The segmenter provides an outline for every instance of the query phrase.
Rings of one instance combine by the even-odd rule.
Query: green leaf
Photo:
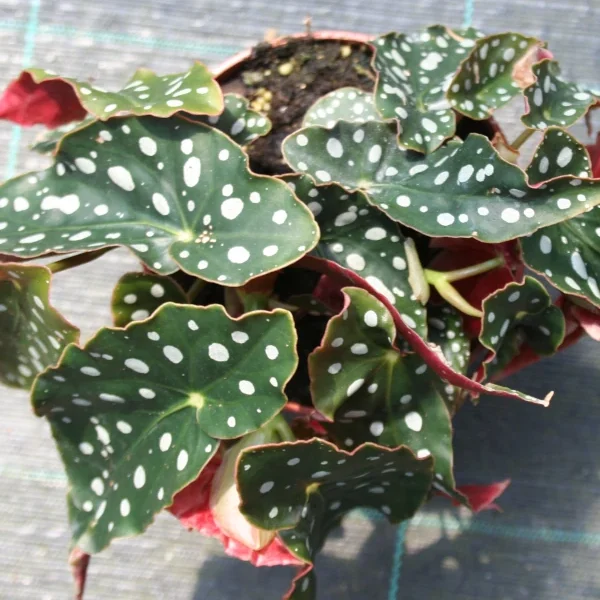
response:
[[[476,41],[475,47],[461,66],[449,87],[448,98],[454,109],[470,118],[480,120],[490,118],[495,110],[507,104],[512,98],[521,93],[521,89],[524,85],[522,69],[526,69],[528,60],[532,59],[542,45],[538,39],[513,33],[494,34]]]
[[[294,578],[291,588],[284,597],[283,600],[315,600],[316,596],[316,578],[313,567],[310,564],[309,567],[301,571],[298,576]]]
[[[157,308],[168,302],[183,304],[187,304],[187,297],[182,288],[170,277],[143,273],[127,273],[121,277],[113,291],[111,308],[115,326],[123,327],[134,321],[138,321],[148,318]]]
[[[23,256],[34,256],[53,251],[65,252],[115,245],[127,246],[149,267],[162,274],[169,274],[180,268],[203,279],[229,286],[242,284],[254,277],[282,267],[298,259],[317,242],[317,227],[308,209],[296,199],[284,183],[275,179],[252,174],[247,168],[247,157],[238,146],[220,132],[199,123],[143,117],[97,122],[65,138],[56,157],[56,164],[44,171],[15,178],[0,186],[0,222],[8,222],[0,234],[0,250]]]
[[[600,206],[577,217],[538,231],[531,235],[520,240],[524,260],[528,266],[548,279],[552,284],[563,292],[584,298],[596,306],[600,307]]]
[[[427,28],[424,32],[411,35],[390,33],[373,41],[376,50],[374,67],[378,74],[375,92],[376,109],[384,119],[396,118],[400,123],[399,141],[407,148],[424,153],[431,152],[440,146],[444,140],[454,135],[456,124],[455,115],[445,95],[451,80],[460,64],[475,44],[476,30],[468,29],[463,32],[455,32],[443,26],[438,25]]]
[[[537,185],[555,178],[570,175],[575,175],[586,178],[592,177],[590,159],[586,149],[577,139],[564,130],[552,127],[545,130],[543,138],[537,148],[533,158],[526,171],[530,185]]]
[[[339,122],[333,129],[313,128],[303,129],[289,137],[284,144],[286,159],[295,171],[308,173],[321,182],[335,181],[347,188],[362,190],[371,203],[386,212],[392,219],[431,236],[473,237],[486,242],[501,242],[531,233],[538,229],[577,215],[600,203],[600,181],[584,180],[567,176],[555,179],[548,186],[537,189],[528,186],[524,172],[516,166],[502,160],[487,138],[477,134],[470,135],[464,143],[453,141],[423,159],[398,147],[395,133],[387,124],[372,122],[361,125]]]
[[[60,365],[39,376],[33,391],[33,403],[37,414],[48,417],[69,478],[71,511],[74,533],[73,543],[89,553],[99,552],[115,538],[140,533],[151,523],[155,514],[172,502],[173,495],[194,479],[217,450],[220,439],[236,438],[261,427],[281,410],[286,401],[282,390],[297,365],[293,320],[287,311],[255,312],[236,320],[229,318],[220,305],[207,308],[165,304],[149,320],[133,323],[125,329],[101,329],[84,348],[69,346],[63,355]]]
[[[0,381],[7,385],[29,388],[37,375],[47,367],[56,364],[65,346],[79,340],[79,330],[63,318],[58,311],[51,306],[49,299],[51,273],[48,267],[10,263],[0,263]]]
[[[284,177],[299,199],[303,201],[313,213],[321,232],[320,242],[312,252],[314,256],[334,262],[357,273],[375,288],[383,293],[398,310],[406,322],[422,336],[426,336],[426,311],[420,302],[415,298],[408,280],[407,260],[404,248],[404,237],[398,225],[368,203],[364,193],[360,192],[349,193],[338,185],[316,185],[309,177],[294,175]]]
[[[180,111],[196,114],[217,115],[223,110],[223,97],[219,86],[205,66],[197,61],[188,72],[159,76],[147,69],[139,69],[123,89],[117,92],[109,92],[86,82],[81,82],[73,78],[61,77],[52,72],[34,68],[26,70],[36,83],[52,81],[61,81],[71,86],[77,95],[83,107],[92,115],[102,120],[108,119],[116,115],[153,115],[159,117],[168,117]]]
[[[524,342],[539,355],[552,355],[563,340],[565,332],[565,322],[561,310],[552,304],[552,300],[542,284],[531,277],[526,277],[522,283],[510,283],[501,290],[485,299],[482,306],[484,314],[482,321],[482,328],[479,338],[481,343],[493,353],[484,363],[484,372],[489,377],[501,371],[519,353]]]
[[[325,518],[320,512],[327,511],[326,519],[334,518],[358,507],[368,507],[382,512],[394,523],[410,518],[424,501],[431,486],[433,461],[430,457],[419,461],[408,448],[389,449],[372,444],[365,444],[352,453],[348,453],[325,441],[316,438],[312,440],[254,447],[243,452],[238,463],[238,487],[242,498],[241,511],[252,524],[267,530],[288,529],[299,526],[303,519],[311,521]],[[311,495],[321,496],[322,501],[311,501]]]
[[[330,128],[334,126],[339,120],[343,120],[356,123],[362,123],[374,120],[378,121],[382,119],[375,109],[373,94],[353,87],[345,87],[333,91],[317,100],[307,111],[303,120],[303,126],[320,126]]]
[[[94,118],[90,117],[82,121],[72,122],[62,126],[53,129],[45,130],[36,138],[30,148],[32,150],[41,154],[51,154],[55,152],[62,138],[78,129],[84,128],[94,121]]]
[[[269,133],[271,129],[271,121],[261,113],[249,109],[248,99],[236,94],[225,94],[224,99],[224,110],[220,115],[207,117],[203,116],[181,115],[187,120],[204,123],[213,127],[224,133],[238,144],[244,146],[249,144],[256,139]]]
[[[466,374],[468,369],[470,357],[470,342],[463,327],[462,316],[457,310],[448,305],[428,306],[428,321],[429,341],[439,347],[447,361],[457,373]],[[456,409],[454,404],[462,394],[462,390],[452,385],[436,379],[435,384],[439,392],[445,398],[447,407],[452,415]]]
[[[383,304],[364,290],[353,288],[344,288],[346,303],[342,314],[331,319],[321,345],[309,358],[309,369],[312,395],[315,406],[321,413],[335,422],[328,428],[342,445],[352,448],[366,441],[373,442],[392,447],[406,445],[420,457],[434,455],[436,477],[451,491],[454,487],[452,468],[452,437],[450,417],[444,401],[436,386],[436,378],[417,354],[404,355],[394,344],[396,333],[392,317]]]
[[[527,100],[528,109],[521,119],[526,126],[532,128],[544,129],[551,126],[569,127],[578,121],[599,100],[590,93],[585,91],[575,84],[564,81],[560,76],[560,68],[557,61],[545,59],[533,66],[533,73],[536,79],[534,83],[524,89],[524,94]]]

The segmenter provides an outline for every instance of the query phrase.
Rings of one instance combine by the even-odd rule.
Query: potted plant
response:
[[[215,79],[200,62],[185,72],[161,77],[142,68],[116,93],[41,69],[25,70],[0,99],[0,116],[23,125],[45,124],[49,129],[33,148],[52,157],[50,168],[11,179],[0,187],[0,375],[6,385],[31,388],[33,410],[48,420],[69,479],[68,510],[72,533],[71,561],[81,596],[89,557],[119,538],[143,533],[159,511],[168,510],[186,526],[220,539],[228,553],[259,565],[294,564],[300,569],[287,598],[315,598],[314,555],[348,510],[368,507],[395,523],[408,519],[435,493],[474,509],[489,508],[506,484],[458,487],[453,477],[452,417],[464,402],[486,393],[501,402],[522,401],[548,406],[552,392],[540,398],[498,384],[504,376],[576,342],[584,333],[600,340],[599,145],[586,149],[567,129],[599,104],[594,93],[561,78],[559,68],[542,41],[516,33],[493,34],[435,26],[414,34],[391,33],[374,39],[326,31],[262,44],[222,66]],[[55,273],[83,265],[118,246],[126,246],[139,258],[140,268],[117,281],[112,298],[114,322],[80,345],[77,327],[67,321],[49,304],[49,286]],[[523,105],[522,133],[509,142],[494,112],[512,100]],[[536,148],[528,155],[521,147],[533,135]],[[37,257],[52,257],[42,265],[31,261]]]

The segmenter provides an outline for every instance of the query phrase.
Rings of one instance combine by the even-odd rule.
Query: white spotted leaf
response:
[[[487,138],[478,134],[470,134],[465,142],[451,141],[435,152],[423,158],[398,146],[395,133],[387,124],[374,122],[357,125],[340,121],[332,130],[314,127],[304,129],[290,136],[283,145],[287,161],[296,171],[309,174],[321,182],[336,182],[351,190],[362,190],[370,202],[400,223],[433,237],[473,237],[482,241],[496,243],[516,238],[582,213],[600,203],[600,181],[568,176],[558,177],[540,188],[529,186],[524,172],[518,167],[503,160]],[[332,142],[336,149],[332,154]]]
[[[312,565],[310,565],[302,570],[294,579],[290,588],[284,597],[284,600],[315,600],[317,591],[317,586],[316,577]]]
[[[522,121],[527,127],[540,129],[544,129],[551,126],[570,127],[586,114],[591,107],[600,101],[593,94],[572,83],[564,81],[560,75],[560,68],[557,62],[549,59],[544,59],[533,66],[534,82],[524,90],[528,108],[527,113],[521,117]]]
[[[75,536],[72,542],[88,553],[100,552],[112,539],[142,532],[152,521],[156,513],[171,503],[174,494],[195,479],[218,448],[220,439],[236,438],[259,428],[279,413],[286,400],[282,390],[297,365],[293,321],[287,311],[255,312],[236,320],[229,318],[221,306],[199,307],[165,304],[147,321],[133,323],[125,329],[102,329],[82,348],[72,345],[65,351],[58,366],[44,372],[37,380],[32,397],[36,414],[48,418],[70,482],[69,502]]]
[[[192,121],[204,123],[213,127],[224,133],[239,145],[246,146],[259,137],[267,135],[271,129],[271,121],[262,114],[250,109],[248,100],[242,96],[230,93],[224,95],[224,110],[220,115],[210,116],[195,116],[183,113],[182,117]]]
[[[315,407],[333,422],[325,426],[341,447],[353,448],[367,441],[391,447],[406,445],[418,456],[432,455],[435,460],[436,477],[450,492],[454,487],[452,468],[452,437],[450,416],[440,389],[444,385],[416,353],[404,355],[395,344],[396,332],[391,315],[382,303],[367,292],[357,288],[344,288],[345,301],[344,312],[329,321],[322,343],[308,358],[312,397]]]
[[[113,291],[111,303],[114,324],[118,327],[123,327],[134,321],[146,319],[159,307],[168,302],[183,304],[187,304],[187,296],[181,287],[170,277],[157,275],[149,273],[139,273],[135,272],[123,275],[119,280]]]
[[[400,124],[399,138],[402,145],[413,150],[425,153],[431,152],[440,146],[444,140],[454,135],[456,124],[455,114],[446,97],[446,92],[451,80],[462,62],[473,48],[478,33],[472,29],[456,32],[438,24],[422,32],[409,35],[398,33],[390,33],[373,41],[375,51],[374,68],[378,75],[375,92],[375,102],[377,110],[384,119],[397,119]]]
[[[15,178],[0,186],[0,222],[8,222],[0,234],[0,250],[20,256],[35,256],[50,252],[66,252],[118,245],[129,247],[149,268],[162,274],[172,273],[179,268],[203,279],[231,286],[243,284],[252,278],[294,262],[313,247],[317,240],[317,228],[310,212],[280,180],[254,175],[248,170],[247,157],[237,145],[212,127],[179,119],[131,118],[93,123],[65,138],[56,156],[54,166],[40,172]]]
[[[357,123],[362,123],[374,120],[381,120],[380,116],[375,109],[373,94],[356,88],[347,87],[335,90],[317,100],[307,111],[303,120],[303,127],[313,126],[332,127],[340,120]]]
[[[473,119],[482,120],[491,117],[493,112],[508,103],[512,98],[521,93],[522,88],[529,82],[531,65],[536,59],[542,44],[539,40],[514,33],[500,33],[477,40],[475,47],[464,62],[449,85],[448,98],[453,108],[459,112]]]
[[[488,378],[500,373],[507,364],[521,352],[524,344],[533,350],[537,355],[546,356],[554,354],[563,340],[565,332],[565,321],[561,310],[552,304],[551,298],[541,283],[531,277],[526,277],[522,283],[513,282],[484,300],[482,307],[484,313],[479,341],[492,352],[483,364],[483,371]]]
[[[47,267],[12,263],[0,263],[0,381],[7,385],[29,388],[38,374],[49,366],[56,364],[65,346],[79,340],[79,330],[64,319],[50,303],[49,296],[51,273]]]
[[[544,134],[526,171],[530,185],[537,186],[554,178],[569,175],[588,178],[592,177],[592,172],[590,160],[587,150],[576,138],[569,133],[559,128],[552,127],[545,130]]]
[[[338,517],[355,508],[363,507],[378,510],[395,523],[410,518],[424,501],[431,486],[433,461],[430,457],[420,460],[406,447],[391,449],[368,443],[349,453],[339,449],[331,443],[318,439],[311,440],[253,447],[243,452],[238,463],[237,481],[242,501],[239,509],[251,523],[266,530],[287,529],[301,526],[302,520],[323,520],[322,510],[328,511],[327,520]],[[323,502],[311,502],[312,495],[319,495]],[[303,549],[290,548],[302,558]]]
[[[455,371],[463,375],[467,373],[471,353],[470,342],[463,327],[462,316],[455,308],[449,305],[435,306],[428,306],[427,315],[429,341],[440,348],[445,358]],[[449,411],[453,415],[457,409],[456,402],[462,395],[462,389],[437,379],[435,383],[445,401]]]
[[[52,82],[61,83],[72,88],[82,106],[90,115],[102,120],[108,119],[117,115],[153,115],[159,117],[168,117],[180,111],[196,114],[216,115],[223,111],[223,96],[219,86],[203,63],[196,62],[188,72],[160,76],[148,69],[139,69],[121,90],[114,92],[107,91],[92,84],[67,77],[63,77],[43,69],[30,68],[23,72],[30,75],[35,83],[42,84]]]
[[[592,210],[576,217],[538,231],[531,235],[520,240],[524,261],[530,268],[544,276],[551,284],[565,293],[575,295],[586,299],[594,305],[600,308],[600,206]]]
[[[321,231],[319,243],[312,252],[313,256],[337,263],[344,268],[355,272],[386,296],[419,335],[426,336],[427,327],[424,307],[414,296],[408,280],[408,271],[404,243],[405,239],[398,225],[368,203],[363,192],[349,192],[335,184],[318,186],[307,176],[294,175],[283,177],[293,188],[297,197],[311,209]]]

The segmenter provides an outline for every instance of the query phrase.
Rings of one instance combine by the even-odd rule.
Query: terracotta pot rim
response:
[[[310,39],[340,41],[351,43],[368,44],[374,37],[373,35],[356,32],[340,30],[320,30],[309,33],[299,33],[280,37],[270,42],[271,46],[275,47],[283,45],[291,39]],[[245,61],[251,57],[253,48],[240,51],[220,64],[213,72],[214,77],[218,80],[225,79],[229,76]]]

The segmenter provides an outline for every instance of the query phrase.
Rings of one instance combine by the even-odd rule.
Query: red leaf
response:
[[[75,589],[74,600],[82,600],[86,582],[87,571],[91,556],[78,548],[74,548],[70,554],[68,562],[71,568]]]
[[[186,527],[197,530],[204,535],[217,538],[222,544],[227,554],[242,560],[248,561],[257,566],[298,565],[304,564],[289,552],[283,543],[276,537],[266,547],[259,551],[253,550],[226,535],[219,527],[215,521],[209,506],[210,492],[213,479],[221,463],[221,457],[216,455],[206,466],[197,479],[175,495],[173,504],[167,509]]]
[[[479,512],[485,510],[494,510],[501,511],[501,508],[494,502],[506,489],[511,483],[511,479],[506,480],[490,484],[468,484],[456,487],[459,492],[466,496],[474,512]],[[460,503],[453,501],[456,506],[460,506]]]
[[[600,314],[576,305],[574,304],[569,304],[566,310],[568,316],[577,322],[582,329],[593,339],[596,341],[600,341]]]
[[[30,126],[41,124],[49,128],[55,128],[70,122],[84,119],[87,113],[83,107],[72,86],[64,80],[56,79],[36,83],[30,73],[23,71],[18,79],[11,82],[0,99],[0,119],[4,119],[23,126]]]

